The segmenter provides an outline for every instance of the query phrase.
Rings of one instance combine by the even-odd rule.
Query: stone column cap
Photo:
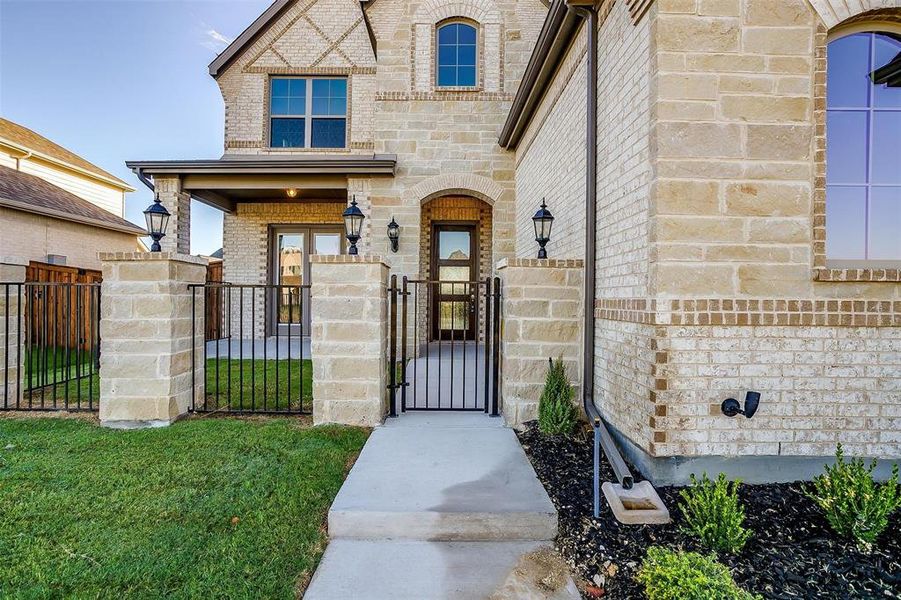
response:
[[[98,252],[98,257],[100,261],[139,262],[162,261],[171,261],[197,265],[208,266],[209,259],[193,255],[174,252]]]
[[[368,264],[380,264],[384,266],[389,267],[388,263],[383,259],[381,255],[373,254],[349,255],[345,254],[341,255],[324,255],[314,254],[309,257],[311,263],[324,264],[328,263],[341,264],[351,264],[355,263]]]
[[[495,263],[498,270],[510,267],[550,268],[584,268],[584,263],[583,259],[543,259],[521,258],[504,258]]]

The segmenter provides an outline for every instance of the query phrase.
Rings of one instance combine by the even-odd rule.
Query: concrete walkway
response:
[[[328,518],[330,543],[305,596],[308,600],[333,600],[349,598],[385,599],[516,598],[579,598],[565,569],[559,590],[522,595],[529,570],[521,567],[545,549],[557,533],[557,514],[512,431],[499,420],[480,413],[406,413],[374,431],[331,507]],[[533,573],[538,582],[548,574]]]
[[[458,409],[484,408],[486,392],[485,344],[470,341],[465,343],[433,342],[423,346],[419,357],[408,360],[406,374],[411,384],[407,390],[407,409],[436,407]],[[490,368],[487,375],[488,390],[491,389],[492,378]]]
[[[230,342],[228,338],[206,342],[207,357],[237,360],[264,359],[273,360],[290,360],[311,359],[311,351],[310,336],[300,337],[294,333],[289,340],[286,335],[270,336],[266,338],[250,339],[232,338]]]

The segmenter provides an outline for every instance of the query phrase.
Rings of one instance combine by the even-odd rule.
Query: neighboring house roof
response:
[[[6,119],[0,118],[0,143],[17,147],[30,152],[34,155],[90,175],[103,180],[126,191],[134,191],[134,188],[122,180],[81,157],[33,131],[23,126]]]
[[[36,176],[0,165],[0,206],[17,210],[136,235],[148,235],[144,229]]]
[[[210,255],[211,258],[223,259],[224,255],[224,251],[223,248],[219,248]]]
[[[244,49],[250,45],[296,0],[275,0],[271,6],[265,11],[209,64],[209,72],[212,77],[216,78]],[[363,15],[373,52],[376,52],[375,38],[369,22],[361,6],[361,11]],[[365,3],[370,0],[362,0],[361,5]]]
[[[381,174],[394,175],[397,161],[396,154],[355,155],[304,155],[293,157],[282,155],[226,155],[219,159],[201,160],[141,161],[126,161],[126,165],[134,171],[149,175],[160,174],[352,174]]]

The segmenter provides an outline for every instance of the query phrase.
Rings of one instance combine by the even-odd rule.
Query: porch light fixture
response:
[[[290,189],[286,189],[286,193],[289,198],[295,198],[298,194],[298,190],[294,188],[288,188]]]
[[[551,229],[554,218],[550,211],[547,208],[544,197],[541,206],[532,218],[535,232],[535,239],[540,247],[537,258],[542,259],[547,259],[547,253],[545,247],[550,240]]]
[[[387,235],[391,245],[391,251],[395,253],[398,251],[399,235],[399,226],[395,220],[393,216],[390,222],[387,227]]]
[[[358,255],[358,250],[355,244],[359,241],[363,221],[365,217],[361,210],[358,207],[354,196],[351,203],[343,213],[343,217],[345,225],[345,235],[350,244],[348,251],[348,255]]]
[[[151,248],[151,252],[161,252],[160,241],[165,235],[170,215],[166,208],[162,205],[158,197],[154,199],[154,203],[147,208],[143,213],[145,217],[148,232],[153,241]]]

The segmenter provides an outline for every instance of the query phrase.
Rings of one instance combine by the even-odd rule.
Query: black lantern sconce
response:
[[[747,391],[745,397],[744,408],[742,408],[738,401],[734,398],[728,398],[722,402],[721,407],[722,413],[729,417],[734,417],[741,413],[747,418],[751,418],[756,412],[759,406],[761,393],[754,391]]]
[[[538,259],[547,259],[547,254],[545,247],[550,240],[551,230],[554,218],[550,211],[547,208],[544,197],[541,206],[532,218],[535,232],[535,239],[539,246]]]
[[[351,203],[343,213],[343,217],[345,225],[345,235],[350,244],[348,251],[348,255],[357,255],[358,251],[356,244],[359,240],[361,236],[362,223],[365,217],[361,210],[358,207],[354,196]]]
[[[161,252],[160,240],[165,236],[170,214],[157,197],[152,204],[144,212],[147,229],[152,240],[151,252]]]
[[[387,227],[387,235],[390,242],[392,252],[395,253],[398,251],[399,237],[399,226],[395,220],[393,216],[391,220]]]

